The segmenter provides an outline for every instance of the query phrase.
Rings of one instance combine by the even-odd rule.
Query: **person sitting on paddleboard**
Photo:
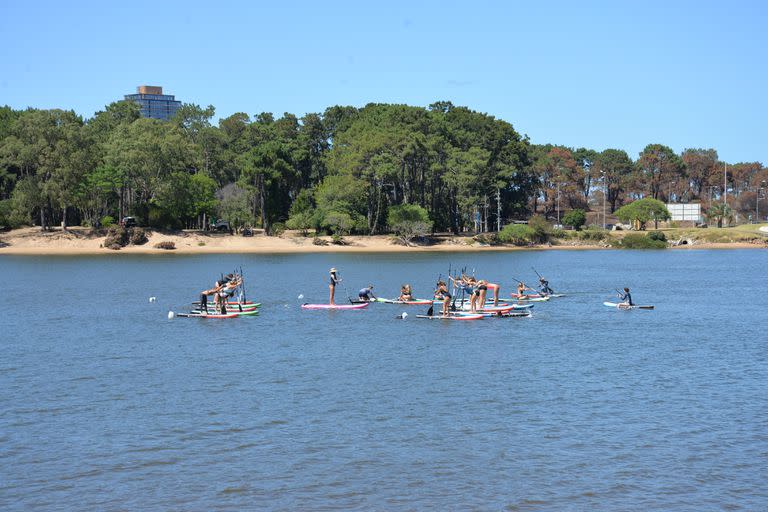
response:
[[[443,316],[448,315],[449,308],[449,304],[452,297],[445,282],[441,280],[437,282],[437,287],[435,291],[434,298],[443,302],[442,312]]]
[[[539,292],[542,296],[546,296],[550,295],[554,293],[554,292],[555,291],[550,288],[549,283],[544,277],[540,277],[539,280]]]
[[[369,301],[375,300],[376,298],[373,294],[372,290],[374,285],[370,284],[369,283],[368,287],[359,290],[358,296],[360,300],[364,300]]]
[[[338,283],[342,282],[342,278],[337,275],[337,271],[335,268],[331,268],[329,272],[330,272],[330,276],[329,291],[330,292],[329,303],[330,305],[334,305],[335,288]]]
[[[521,301],[526,298],[525,296],[525,292],[526,290],[530,290],[532,289],[528,287],[522,282],[518,282],[517,290],[518,300]]]
[[[619,293],[620,294],[616,294],[620,297],[621,304],[619,305],[628,306],[634,306],[630,292],[629,288],[626,287],[622,290],[624,290],[623,294]]]
[[[410,284],[404,284],[401,288],[401,292],[399,297],[398,298],[399,301],[411,301],[413,300],[413,296],[411,286]]]

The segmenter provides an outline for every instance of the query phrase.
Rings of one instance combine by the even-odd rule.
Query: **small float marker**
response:
[[[168,319],[172,319],[176,316],[175,315],[173,311],[169,311],[167,317],[168,315]]]
[[[299,294],[297,298],[298,299],[300,300],[304,298],[304,295],[303,294]]]
[[[152,303],[156,301],[156,297],[152,296],[150,297],[149,298],[149,302]]]
[[[399,319],[406,319],[408,315],[408,313],[406,312],[404,312],[402,313],[395,318]]]

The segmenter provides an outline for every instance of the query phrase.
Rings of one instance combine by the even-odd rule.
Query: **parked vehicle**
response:
[[[214,223],[211,227],[212,230],[216,232],[225,232],[232,233],[231,227],[228,221],[223,220],[219,220]]]
[[[120,224],[121,226],[126,228],[135,227],[138,225],[136,220],[135,218],[130,216],[126,216],[121,219]]]

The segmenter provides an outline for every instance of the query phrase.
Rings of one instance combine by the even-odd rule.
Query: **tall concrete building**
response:
[[[140,111],[143,118],[144,117],[165,120],[170,120],[181,106],[181,102],[176,100],[174,95],[164,95],[161,86],[155,86],[142,85],[137,87],[137,93],[124,96],[125,100],[129,100],[137,102],[141,107]]]

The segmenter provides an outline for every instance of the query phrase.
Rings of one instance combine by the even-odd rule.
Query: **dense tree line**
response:
[[[0,108],[0,225],[104,225],[131,214],[143,224],[161,228],[201,228],[213,218],[224,218],[236,226],[254,225],[271,232],[288,228],[344,234],[351,233],[376,234],[390,231],[405,211],[436,231],[494,230],[500,225],[537,214],[553,220],[573,209],[606,209],[611,212],[640,197],[679,202],[701,201],[706,206],[723,198],[724,167],[714,149],[687,149],[678,155],[666,145],[650,144],[634,160],[622,150],[610,149],[600,152],[584,148],[532,144],[507,122],[444,101],[424,107],[372,103],[362,108],[336,106],[300,118],[288,113],[277,119],[268,112],[253,117],[241,112],[211,124],[216,110],[185,103],[171,122],[141,118],[136,103],[121,101],[85,120],[72,111]],[[745,215],[755,210],[758,190],[768,174],[760,162],[728,165],[728,199],[732,209]],[[768,201],[759,207],[768,214]]]

